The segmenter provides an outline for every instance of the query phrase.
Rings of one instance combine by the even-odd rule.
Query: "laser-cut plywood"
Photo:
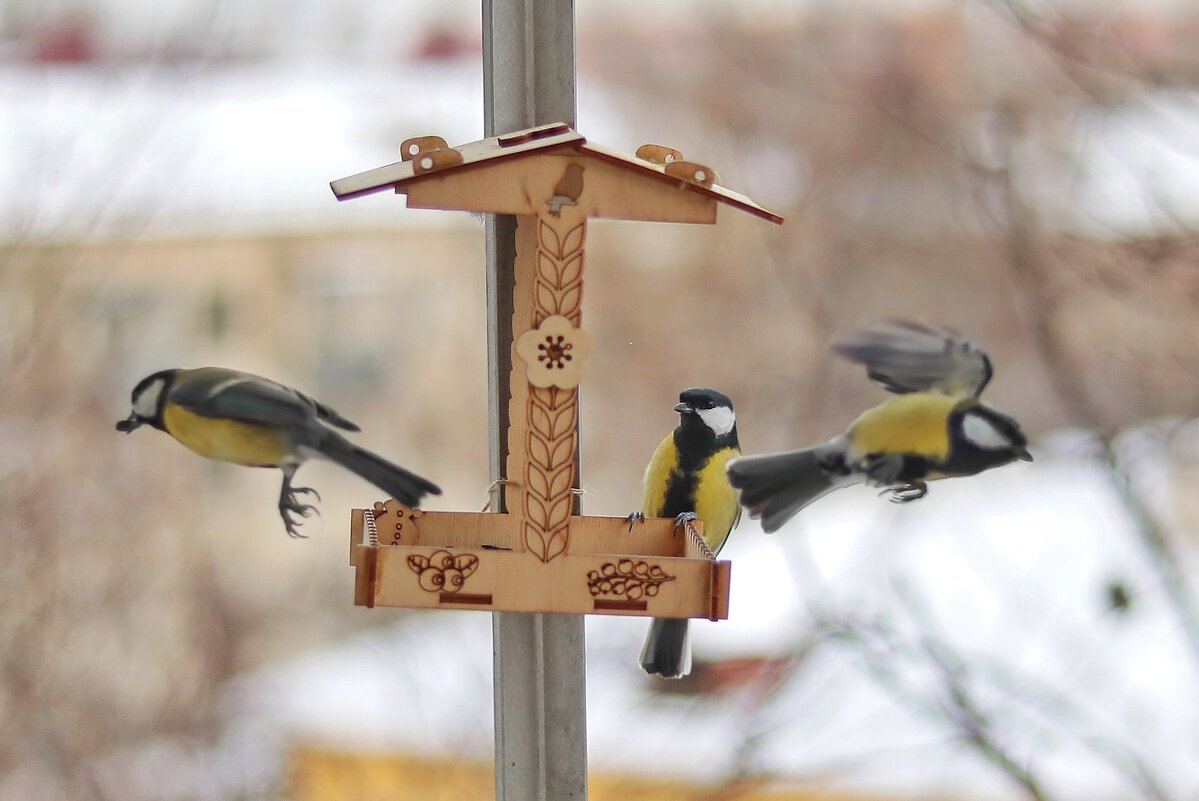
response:
[[[649,520],[630,529],[624,519],[575,515],[578,391],[593,343],[581,323],[587,220],[596,217],[665,222],[714,223],[718,204],[729,205],[779,224],[783,218],[719,184],[716,172],[663,145],[644,145],[634,157],[591,143],[564,124],[552,124],[450,148],[439,136],[416,137],[401,144],[402,161],[332,182],[339,200],[390,189],[407,196],[408,206],[517,215],[507,469],[504,514],[410,511],[392,501],[373,510],[353,511],[350,554],[357,573],[355,603],[366,605],[722,618],[727,616],[729,563],[716,561],[699,536],[703,524],[676,529],[673,520]]]

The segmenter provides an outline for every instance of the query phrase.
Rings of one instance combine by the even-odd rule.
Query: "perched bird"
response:
[[[889,322],[864,331],[833,345],[837,354],[865,366],[869,377],[897,395],[860,415],[843,435],[809,449],[740,458],[728,464],[729,482],[740,491],[741,502],[769,533],[776,530],[804,507],[837,488],[859,483],[888,489],[894,502],[909,502],[927,495],[927,480],[971,475],[1018,460],[1031,461],[1027,441],[1016,420],[977,399],[992,377],[991,362],[982,350],[953,331],[907,322]]]
[[[309,458],[322,457],[341,465],[408,506],[416,506],[426,493],[441,494],[438,486],[355,445],[325,424],[349,431],[361,430],[334,410],[293,389],[262,377],[224,368],[210,367],[195,369],[174,369],[157,372],[141,380],[133,390],[131,416],[116,423],[117,430],[127,433],[147,424],[166,432],[193,451],[209,458],[247,466],[280,468],[284,474],[278,507],[288,534],[297,538],[299,521],[293,515],[308,517],[316,507],[298,502],[297,495],[305,492],[320,497],[312,488],[291,486],[292,479],[299,466]]]
[[[643,512],[630,515],[630,522],[645,517],[674,517],[679,527],[696,518],[702,520],[705,540],[714,554],[720,551],[741,514],[736,492],[729,484],[726,475],[726,463],[740,454],[733,405],[728,397],[711,389],[693,388],[682,391],[675,409],[680,415],[679,425],[658,446],[645,472]],[[654,618],[640,656],[640,665],[649,674],[672,678],[684,676],[690,671],[691,659],[687,619]]]

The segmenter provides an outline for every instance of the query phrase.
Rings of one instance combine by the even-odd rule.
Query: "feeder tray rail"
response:
[[[673,518],[650,518],[632,523],[621,517],[571,516],[569,522],[569,550],[545,562],[521,543],[518,518],[506,514],[422,511],[391,500],[368,509],[351,509],[350,562],[356,571],[355,605],[366,606],[578,614],[597,614],[722,620],[728,617],[730,561],[716,559],[702,538],[702,520],[677,527]]]

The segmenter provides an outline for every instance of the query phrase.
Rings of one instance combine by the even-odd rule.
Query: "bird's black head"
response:
[[[132,410],[129,417],[117,422],[116,429],[124,433],[129,433],[143,425],[148,424],[165,431],[162,417],[168,393],[178,374],[179,369],[170,369],[157,372],[144,378],[136,385],[131,394]]]
[[[1016,460],[1032,461],[1032,457],[1027,448],[1027,438],[1015,419],[987,405],[979,403],[963,409],[960,419],[960,433],[964,448],[986,457],[991,463],[997,465]]]
[[[680,402],[673,408],[680,413],[680,430],[694,430],[716,440],[722,444],[736,444],[736,420],[732,402],[728,397],[721,393],[709,388],[690,388],[681,392],[679,398]]]

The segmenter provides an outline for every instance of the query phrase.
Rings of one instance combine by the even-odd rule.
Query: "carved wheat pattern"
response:
[[[530,388],[529,409],[530,413],[527,448],[528,456],[525,479],[526,545],[546,562],[566,550],[570,514],[573,508],[572,486],[574,477],[575,430],[577,407],[577,391],[553,388]]]
[[[570,516],[573,509],[574,455],[576,451],[577,389],[541,388],[529,386],[527,460],[524,479],[525,545],[545,562],[566,551]],[[585,222],[557,229],[544,219],[539,219],[533,313],[534,328],[549,316],[562,315],[578,327],[581,317],[582,269],[584,252]]]
[[[582,269],[584,252],[585,222],[580,222],[562,233],[540,218],[538,226],[538,247],[536,257],[536,271],[533,327],[538,327],[545,318],[554,315],[563,315],[578,327],[581,316]]]

